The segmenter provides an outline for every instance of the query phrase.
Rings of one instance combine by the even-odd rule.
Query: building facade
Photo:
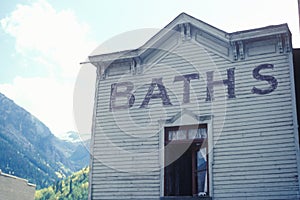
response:
[[[35,187],[37,187],[33,184],[29,184],[27,180],[23,179],[10,175],[4,173],[0,171],[0,199],[7,200],[20,200],[18,199],[27,200],[34,200],[35,192]]]
[[[264,199],[300,199],[299,172],[299,145],[291,36],[288,26],[284,24],[231,33],[227,33],[186,14],[182,13],[138,49],[90,56],[89,60],[97,67],[97,74],[91,148],[92,153],[89,195],[90,199],[212,199]]]

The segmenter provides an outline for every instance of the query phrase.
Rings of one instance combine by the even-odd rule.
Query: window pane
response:
[[[206,148],[201,148],[197,153],[197,177],[198,193],[199,195],[203,194],[207,192],[207,165],[206,152]]]
[[[195,139],[197,134],[197,129],[189,129],[188,132],[188,139]]]
[[[197,138],[207,138],[207,129],[205,128],[199,128],[198,131]]]
[[[180,140],[182,140],[187,139],[186,134],[186,130],[178,130],[176,136],[177,134],[177,139]]]
[[[183,140],[187,139],[186,132],[186,130],[179,130],[175,131],[169,131],[168,134],[168,139],[169,141],[174,140]]]
[[[169,141],[173,140],[176,135],[176,132],[174,131],[169,131],[168,134],[168,139]]]

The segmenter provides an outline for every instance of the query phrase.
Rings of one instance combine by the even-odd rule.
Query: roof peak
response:
[[[212,39],[222,44],[227,43],[229,44],[236,41],[267,37],[276,35],[276,37],[280,35],[290,34],[287,24],[274,25],[252,29],[239,31],[228,33],[211,25],[192,16],[184,12],[182,12],[163,28],[161,29],[150,38],[148,34],[148,38],[143,40],[143,44],[137,45],[137,47],[124,50],[125,49],[118,49],[117,51],[103,52],[97,52],[90,56],[89,57],[90,62],[97,62],[101,60],[111,60],[111,54],[112,58],[123,57],[126,53],[126,57],[139,56],[144,50],[142,49],[152,48],[156,48],[165,43],[164,40],[168,40],[169,36],[176,34],[180,37],[186,37],[183,35],[191,35],[190,30],[191,32],[192,27],[198,31],[192,33],[202,37],[204,36],[208,39]],[[133,35],[138,34],[138,30],[132,32],[133,34],[132,40],[126,38],[126,41],[133,42],[142,35]],[[119,42],[120,44],[124,42]],[[97,59],[93,58],[97,57]]]

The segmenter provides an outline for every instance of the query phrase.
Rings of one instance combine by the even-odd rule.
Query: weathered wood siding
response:
[[[236,99],[227,103],[226,119],[221,137],[216,144],[214,150],[214,165],[213,169],[214,177],[214,199],[295,199],[299,198],[299,188],[297,162],[293,118],[293,112],[290,67],[290,59],[291,53],[280,54],[276,53],[263,56],[258,55],[252,59],[248,58],[244,62],[236,63]],[[276,90],[266,95],[251,94],[251,88],[257,85],[257,81],[251,78],[251,68],[264,63],[274,64],[274,69],[270,72],[265,72],[273,75],[278,80],[278,86]]]
[[[192,39],[182,41],[178,37],[178,44],[155,62],[142,64],[143,73],[134,75],[128,73],[121,75],[117,73],[100,80],[100,76],[97,84],[92,149],[93,159],[91,163],[91,199],[159,199],[161,194],[161,161],[160,140],[163,133],[159,121],[174,117],[178,112],[184,109],[192,112],[197,115],[213,115],[213,146],[209,147],[213,151],[212,166],[212,177],[209,177],[213,185],[211,196],[215,199],[299,199],[299,187],[297,161],[298,146],[295,142],[294,106],[291,67],[291,52],[281,51],[272,38],[264,41],[253,43],[249,42],[244,45],[244,58],[237,60],[231,59],[234,55],[233,51],[229,45],[227,51],[222,53],[206,46],[197,40],[196,36],[192,34]],[[133,83],[135,100],[131,108],[110,111],[111,84],[125,81]],[[228,98],[226,85],[214,86],[214,101],[207,101],[206,72],[214,70],[214,80],[227,80],[227,69],[234,68],[235,88],[235,98]],[[163,107],[161,98],[151,99],[148,108],[140,108],[153,78],[162,78],[172,105]],[[253,69],[262,64],[272,64],[275,68],[261,70],[261,74],[275,77],[278,83],[277,88],[269,94],[255,94],[251,92],[253,87],[262,88],[267,88],[271,85],[266,81],[259,81],[253,78]],[[190,80],[190,103],[183,104],[183,82],[174,82],[174,76],[191,74],[199,72],[199,79]],[[154,93],[159,93],[156,86]],[[123,102],[128,101],[124,97]]]

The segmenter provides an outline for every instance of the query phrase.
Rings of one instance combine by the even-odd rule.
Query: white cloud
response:
[[[6,33],[7,33],[16,38],[16,48],[17,52],[30,57],[40,57],[53,65],[49,69],[50,74],[53,72],[66,77],[75,76],[79,68],[79,63],[84,60],[87,55],[96,47],[96,43],[92,41],[88,38],[89,28],[87,24],[78,22],[78,20],[73,12],[69,10],[56,11],[49,3],[44,0],[40,0],[30,5],[18,5],[15,11],[12,12],[11,15],[1,20],[1,24]]]
[[[38,77],[24,78],[21,74],[12,81],[12,83],[0,85],[0,92],[3,93],[37,117],[49,127],[55,135],[71,130],[76,130],[73,121],[73,92],[75,79],[80,68],[79,63],[83,61],[92,51],[95,46],[96,48],[96,43],[89,38],[89,28],[87,24],[78,21],[74,13],[70,10],[66,10],[56,11],[46,0],[39,0],[29,5],[18,5],[16,9],[7,17],[0,20],[0,24],[5,32],[15,38],[16,44],[15,48],[18,55],[25,57],[30,62],[27,66],[34,65],[47,69],[48,76]],[[28,70],[34,69],[28,67]]]

